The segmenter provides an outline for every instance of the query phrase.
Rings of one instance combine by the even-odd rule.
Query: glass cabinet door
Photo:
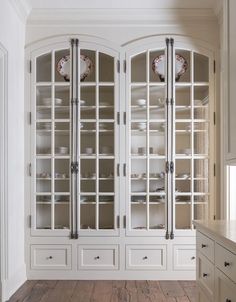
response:
[[[175,108],[174,116],[175,142],[175,180],[174,185],[175,215],[174,219],[175,223],[175,229],[180,230],[192,229],[192,219],[205,219],[208,215],[209,189],[209,177],[208,173],[209,167],[209,104],[210,100],[209,95],[209,59],[205,56],[192,51],[188,51],[176,48],[175,51],[175,81],[174,86]]]
[[[117,109],[116,89],[115,82],[116,84],[115,57],[100,51],[80,48],[81,68],[85,59],[90,61],[90,69],[85,77],[80,72],[80,87],[79,110],[80,114],[79,119],[79,135],[80,139],[79,162],[80,171],[79,180],[79,206],[80,208],[79,227],[82,232],[94,230],[113,230],[116,228],[115,215],[115,209],[118,197],[116,187],[117,181],[115,173],[115,168],[118,155],[117,141],[117,130],[115,116]]]
[[[117,178],[115,174],[117,162],[119,162],[118,144],[119,138],[119,132],[115,117],[119,109],[117,97],[117,87],[118,77],[116,67],[118,54],[109,50],[108,52],[84,47],[78,48],[78,81],[75,81],[75,76],[71,74],[71,67],[77,66],[71,60],[76,58],[74,49],[68,47],[50,50],[43,54],[36,56],[33,62],[33,75],[32,80],[34,105],[32,113],[33,125],[32,129],[33,145],[33,176],[32,180],[34,189],[33,193],[35,218],[34,223],[34,229],[39,230],[57,231],[63,234],[71,228],[73,233],[78,231],[83,233],[92,231],[111,232],[117,229],[116,214],[118,207],[117,203],[119,196]],[[71,170],[74,163],[74,135],[76,131],[76,136],[78,171],[75,179]],[[75,101],[77,114],[76,125],[72,124],[73,108]],[[73,99],[76,85],[78,94],[77,101]],[[77,230],[74,229],[74,222],[76,218]],[[75,196],[71,192],[73,186],[75,190]]]
[[[51,51],[36,58],[33,68],[34,84],[34,89],[35,107],[32,113],[33,121],[33,129],[35,129],[34,154],[34,168],[35,184],[34,197],[36,206],[35,210],[36,214],[35,228],[41,230],[70,229],[70,131],[70,82],[65,80],[58,72],[61,59],[69,57],[70,52],[69,48],[59,50]]]
[[[145,51],[131,57],[130,64],[129,95],[128,117],[129,141],[128,155],[129,161],[129,186],[129,228],[132,232],[146,230],[161,230],[165,229],[166,219],[166,194],[165,173],[166,151],[166,91],[165,66],[164,64],[162,78],[156,74],[155,66],[155,62],[160,59],[165,55],[165,49]]]

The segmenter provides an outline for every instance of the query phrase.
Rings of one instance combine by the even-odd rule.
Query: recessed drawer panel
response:
[[[216,290],[217,290],[216,296],[218,297],[218,302],[236,302],[236,284],[232,282],[232,281],[222,274],[216,269],[217,286]]]
[[[198,283],[207,293],[209,297],[213,298],[214,286],[214,266],[206,257],[202,255],[198,255],[197,262],[197,279]]]
[[[69,245],[31,245],[31,268],[34,269],[71,269],[71,246]]]
[[[197,249],[203,254],[212,262],[214,263],[214,241],[210,239],[210,238],[199,232],[197,232]]]
[[[130,270],[134,269],[153,270],[166,270],[166,246],[164,245],[146,245],[142,246],[138,245],[127,245],[126,248],[126,268]]]
[[[175,245],[173,246],[174,264],[174,270],[195,270],[196,268],[196,246],[194,245]]]
[[[236,255],[232,253],[220,245],[218,244],[216,244],[216,266],[223,272],[232,280],[236,283]]]
[[[78,250],[78,267],[79,269],[88,270],[98,269],[107,270],[111,270],[118,269],[118,245],[79,245]]]

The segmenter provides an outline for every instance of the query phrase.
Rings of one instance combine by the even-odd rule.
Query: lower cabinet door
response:
[[[117,270],[119,266],[118,260],[119,258],[119,246],[117,245],[79,245],[78,248],[78,269],[83,270]]]
[[[196,246],[194,245],[183,245],[179,244],[173,246],[174,266],[174,270],[196,270]]]
[[[71,246],[69,245],[31,245],[31,268],[34,269],[60,269],[64,270],[67,269],[71,269]]]
[[[197,302],[208,302],[213,300],[209,299],[205,292],[199,287],[198,286],[197,298]],[[215,300],[214,302],[216,302]]]
[[[130,270],[134,269],[135,270],[166,270],[166,262],[167,250],[166,245],[126,245],[126,269]]]
[[[221,270],[216,269],[216,297],[217,297],[215,302],[236,302],[236,283],[233,282],[220,271]]]

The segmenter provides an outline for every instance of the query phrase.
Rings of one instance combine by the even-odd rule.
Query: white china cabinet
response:
[[[119,279],[174,279],[195,278],[195,232],[192,219],[206,219],[212,215],[212,200],[214,196],[214,127],[213,123],[214,101],[214,59],[212,53],[203,46],[190,43],[185,37],[162,37],[145,38],[129,44],[122,48],[109,45],[102,40],[90,37],[71,37],[54,38],[38,43],[29,49],[28,53],[31,69],[28,74],[29,92],[28,107],[32,118],[26,129],[30,129],[29,164],[30,169],[29,184],[30,191],[27,209],[31,222],[27,232],[28,240],[25,248],[29,252],[28,269],[29,278],[79,278],[84,279],[91,278],[102,279],[110,278]],[[142,277],[133,272],[142,270]]]

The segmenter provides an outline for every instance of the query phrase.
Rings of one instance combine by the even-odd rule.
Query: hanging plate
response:
[[[65,55],[67,56],[63,56],[59,61],[57,65],[57,70],[62,77],[63,75],[64,80],[66,81],[70,81],[70,55]],[[83,81],[84,81],[87,76],[91,73],[93,64],[92,63],[91,59],[87,56],[83,55],[80,55],[80,80]]]
[[[158,75],[161,81],[164,82],[165,80],[165,55],[159,55],[153,60],[152,65],[152,69],[154,73]],[[175,79],[177,82],[180,78],[186,71],[188,67],[188,64],[185,58],[182,56],[178,54],[176,54],[175,57]]]

